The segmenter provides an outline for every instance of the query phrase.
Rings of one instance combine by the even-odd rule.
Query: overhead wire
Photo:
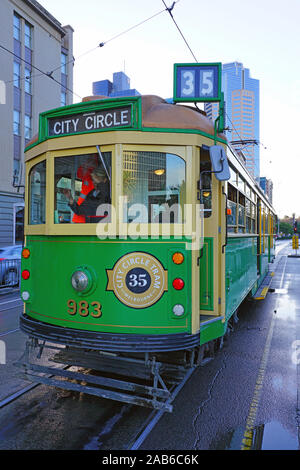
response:
[[[177,2],[175,0],[172,5],[172,6],[168,8],[164,0],[162,0],[162,1],[166,8],[166,10],[170,15],[171,18],[180,34],[185,43],[192,55],[196,63],[197,62],[198,64],[198,61],[190,46],[187,41],[178,25],[173,16],[172,11],[174,7]]]
[[[162,0],[163,3],[165,7],[165,10],[170,14],[171,18],[179,32],[185,43],[192,55],[196,63],[197,62],[198,64],[198,61],[195,55],[187,41],[177,23],[171,11],[175,8],[174,7],[177,2],[175,0],[171,6],[172,7],[167,7],[165,0]],[[226,115],[231,124],[233,129],[238,136],[240,139],[242,144],[244,139],[242,139],[238,132],[227,113],[225,112]],[[263,145],[264,149],[266,149],[266,147],[259,141],[253,143],[253,145],[257,143],[258,144]]]
[[[10,83],[14,82],[18,80],[24,80],[37,77],[44,75],[50,78],[60,85],[64,87],[68,91],[69,91],[81,99],[83,98],[65,86],[60,82],[53,77],[53,73],[57,70],[61,68],[61,65],[54,68],[49,72],[42,71],[42,70],[27,61],[5,47],[0,44],[0,48],[13,55],[20,60],[29,65],[40,73],[35,75],[28,76],[22,77],[18,77],[18,79],[7,81],[4,83]],[[166,8],[156,13],[116,35],[105,41],[99,43],[99,45],[87,51],[80,55],[76,58],[73,57],[71,60],[67,61],[65,65],[73,63],[80,58],[92,52],[101,47],[138,27],[154,18],[163,13],[167,10],[169,10],[165,4]],[[173,7],[179,0],[173,2]]]

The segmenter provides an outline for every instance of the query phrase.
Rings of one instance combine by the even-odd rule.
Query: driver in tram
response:
[[[94,187],[86,196],[83,202],[80,204],[74,200],[69,189],[64,189],[63,193],[69,202],[69,206],[74,213],[81,216],[85,216],[85,223],[95,223],[101,221],[107,214],[100,216],[96,214],[98,206],[106,203],[110,203],[110,187],[108,179],[104,169],[99,167],[92,170],[91,174],[91,178],[93,182]]]

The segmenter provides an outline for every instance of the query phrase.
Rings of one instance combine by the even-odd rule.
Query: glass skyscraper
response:
[[[113,74],[113,82],[108,80],[104,80],[93,82],[93,95],[102,95],[110,97],[125,96],[138,96],[141,94],[135,89],[130,89],[130,80],[128,76],[123,72],[117,72]]]
[[[259,145],[251,142],[254,141],[259,142],[259,80],[251,78],[249,69],[243,67],[243,63],[234,62],[222,65],[222,91],[224,92],[225,108],[225,127],[229,127],[230,131],[224,131],[229,142],[237,142],[232,145],[236,148],[241,149],[246,160],[246,166],[253,177],[258,179],[260,175],[260,168]],[[217,112],[212,103],[207,103],[204,108],[209,117],[213,120],[217,117]],[[251,141],[245,145],[239,141]]]

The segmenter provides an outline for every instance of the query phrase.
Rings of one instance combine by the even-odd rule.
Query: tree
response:
[[[281,234],[281,232],[285,234],[286,235],[293,235],[293,227],[292,223],[285,221],[280,221],[279,227],[279,231]]]

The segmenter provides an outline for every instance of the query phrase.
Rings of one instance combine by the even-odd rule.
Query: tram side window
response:
[[[250,200],[246,198],[245,202],[246,206],[245,205],[246,211],[246,233],[251,233],[252,229],[251,214],[251,204]]]
[[[227,219],[228,232],[234,232],[236,231],[237,223],[237,191],[229,182],[228,185],[228,200],[227,204],[228,208]]]
[[[185,162],[180,156],[162,152],[136,151],[124,151],[123,156],[123,194],[127,200],[127,202],[124,207],[124,222],[151,223],[182,223],[183,219],[183,212],[186,196]]]
[[[238,216],[238,232],[240,233],[244,233],[245,231],[245,197],[243,194],[239,193],[239,197]]]
[[[200,203],[203,204],[204,214],[204,218],[210,217],[212,213],[212,201],[211,178],[212,170],[210,161],[201,161],[200,164]]]
[[[98,154],[90,154],[62,157],[55,158],[55,206],[54,219],[55,223],[96,223],[103,220],[109,221],[109,207],[111,200],[111,152],[101,152],[102,160]]]
[[[257,216],[256,211],[256,206],[255,204],[251,202],[251,233],[255,233],[257,232],[256,225],[256,220]]]
[[[29,176],[29,224],[32,225],[45,224],[46,212],[46,162],[42,161],[34,166],[30,171]]]

